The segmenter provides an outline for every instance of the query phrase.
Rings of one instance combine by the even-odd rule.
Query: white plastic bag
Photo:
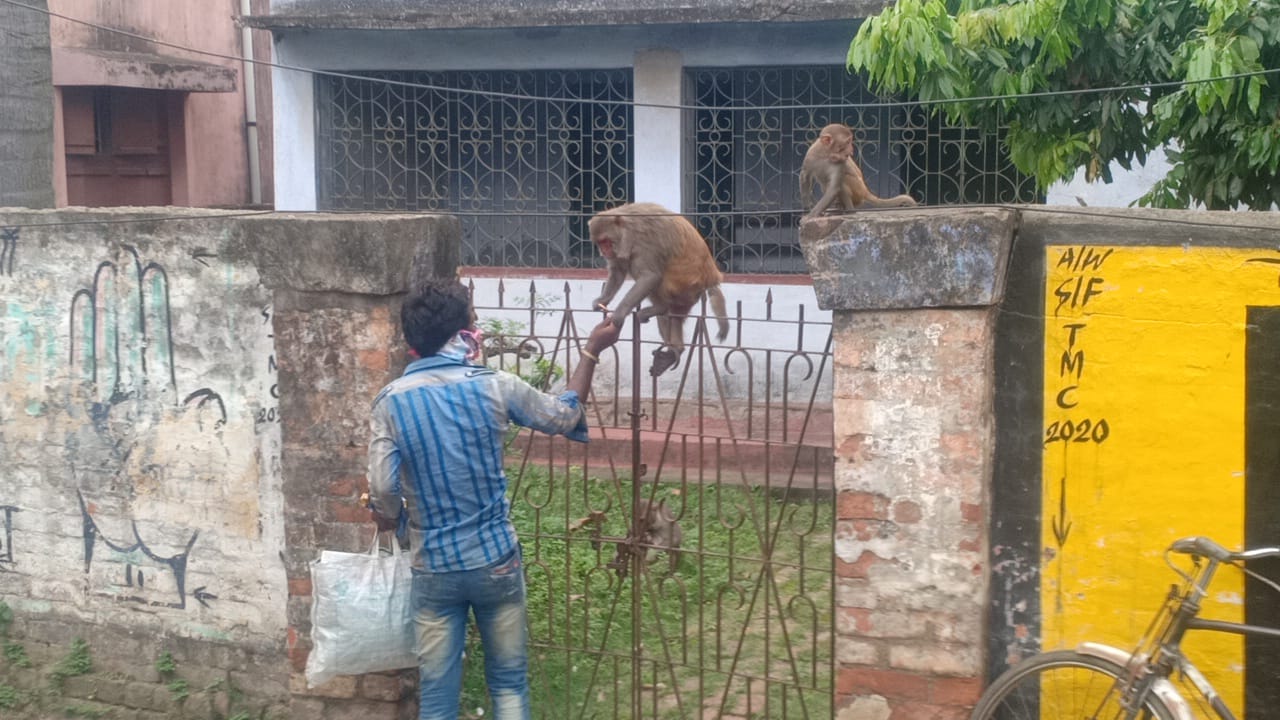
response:
[[[308,686],[314,687],[337,675],[352,675],[417,666],[411,611],[412,572],[410,554],[401,552],[398,541],[392,536],[390,556],[380,554],[379,536],[376,532],[370,553],[323,551],[319,559],[311,563],[313,601],[311,611],[313,647],[308,658],[305,672]]]

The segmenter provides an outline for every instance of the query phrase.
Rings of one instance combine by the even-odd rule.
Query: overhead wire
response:
[[[528,101],[567,102],[667,109],[712,111],[787,110],[899,107],[1089,94],[1184,86],[1192,84],[1279,74],[1280,67],[1195,80],[1186,80],[955,99],[797,105],[743,106],[716,106],[656,103],[630,100],[576,99],[458,88],[298,66],[204,50],[93,22],[14,0],[0,0],[1,3],[103,31],[198,55],[320,76],[371,82],[418,89]],[[290,211],[284,214],[446,214],[467,217],[588,217],[595,213],[494,211],[473,211],[442,209],[430,211],[386,210]],[[254,212],[200,216],[182,215],[12,224],[0,226],[7,229],[95,224],[114,224],[181,221],[268,215],[276,211]],[[1057,206],[983,203],[936,206],[951,209],[1000,208],[1034,212],[1115,217],[1109,214],[1089,212],[1067,206]],[[692,216],[777,216],[803,213],[803,209],[769,209],[765,210],[731,210],[677,213],[669,214]],[[1228,224],[1165,218],[1144,218],[1144,221],[1207,227],[1221,227]],[[1230,227],[1273,231],[1271,227],[1232,223]],[[868,212],[887,212],[917,210],[921,208],[885,208]]]
[[[1140,83],[1015,94],[920,100],[830,103],[826,104],[750,106],[746,105],[716,106],[589,98],[568,98],[461,88],[298,66],[204,50],[89,21],[14,0],[0,0],[2,3],[99,30],[194,54],[319,76],[378,83],[392,86],[497,98],[541,102],[566,102],[601,105],[616,105],[660,109],[716,111],[797,110],[909,107],[1066,96],[1165,88],[1280,74],[1280,68],[1271,68],[1199,79]]]
[[[0,223],[0,230],[86,225],[138,224],[153,222],[202,221],[245,217],[327,215],[429,216],[434,215],[481,218],[501,218],[506,217],[558,219],[569,218],[591,218],[596,212],[461,211],[442,209],[422,211],[394,210],[345,210],[259,211],[240,213],[212,211],[207,215],[161,215],[149,217],[89,219],[47,222]],[[852,220],[870,215],[973,210],[1005,210],[1016,212],[1068,215],[1130,222],[1210,228],[1223,228],[1277,232],[1280,226],[1206,220],[1195,220],[1170,216],[1124,215],[1125,208],[1088,209],[1069,206],[1005,203],[957,203],[943,205],[863,209],[841,215],[827,215],[822,218]],[[648,216],[719,217],[774,217],[803,214],[805,210],[780,208],[763,210],[670,212],[639,214]],[[58,211],[36,210],[23,213],[49,213]],[[1238,213],[1234,217],[1248,217]]]

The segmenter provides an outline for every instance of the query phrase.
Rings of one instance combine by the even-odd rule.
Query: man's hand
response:
[[[612,314],[606,313],[603,321],[592,330],[585,344],[584,349],[597,356],[604,350],[614,345],[617,341],[621,332],[621,328],[613,323]]]
[[[615,344],[619,337],[621,329],[614,325],[612,315],[606,311],[603,321],[592,330],[582,349],[584,361],[578,363],[566,386],[567,390],[577,393],[579,398],[585,400],[590,392],[593,374],[601,352]]]

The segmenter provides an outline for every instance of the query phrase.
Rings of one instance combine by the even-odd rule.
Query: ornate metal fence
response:
[[[635,324],[602,363],[588,410],[593,438],[585,445],[523,431],[512,431],[507,464],[515,522],[524,546],[529,587],[535,717],[549,718],[830,718],[832,713],[834,604],[830,323],[809,320],[804,307],[790,306],[788,317],[776,317],[770,293],[764,289],[763,315],[746,317],[739,301],[727,344],[711,344],[703,318],[690,318],[691,341],[679,366],[657,380],[648,376],[649,351],[658,345],[655,330]],[[581,340],[601,316],[585,309],[567,284],[552,297],[532,286],[511,293],[499,282],[494,306],[478,306],[489,363],[551,386],[573,370]],[[487,714],[478,644],[472,642],[463,705],[473,718]],[[645,507],[664,508],[646,520]]]

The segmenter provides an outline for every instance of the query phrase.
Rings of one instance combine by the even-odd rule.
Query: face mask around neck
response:
[[[483,363],[483,333],[478,329],[465,329],[460,331],[448,341],[441,349],[438,354],[444,355],[469,362],[478,363]]]

